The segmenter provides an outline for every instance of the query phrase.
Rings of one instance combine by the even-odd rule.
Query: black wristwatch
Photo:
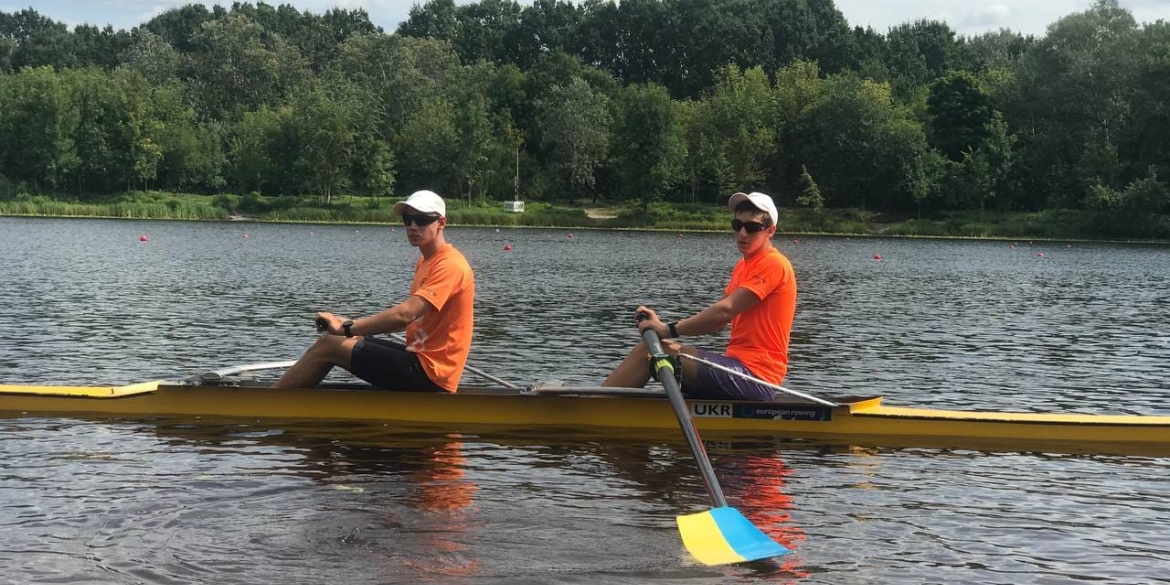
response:
[[[342,323],[342,328],[346,338],[352,338],[353,336],[351,329],[352,325],[353,327],[354,321],[352,320],[347,320]]]
[[[671,338],[678,338],[679,334],[677,330],[678,321],[668,323],[668,327]]]

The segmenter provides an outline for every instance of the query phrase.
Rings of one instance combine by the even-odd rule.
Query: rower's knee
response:
[[[335,364],[348,363],[348,357],[352,351],[353,347],[359,338],[349,338],[333,335],[323,335],[317,339],[307,352],[320,361]]]

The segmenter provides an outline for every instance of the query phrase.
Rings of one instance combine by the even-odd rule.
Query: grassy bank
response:
[[[813,210],[800,208],[780,209],[782,233],[926,237],[1077,239],[1133,239],[1170,241],[1170,216],[1117,217],[1090,211],[1053,210],[1035,213],[1015,212],[954,212],[922,218],[852,209]],[[397,223],[390,210],[399,199],[343,196],[327,206],[311,198],[267,198],[257,195],[204,195],[140,192],[98,200],[64,201],[44,196],[24,195],[0,201],[0,215],[153,219],[210,220],[245,219],[278,222],[348,223]],[[448,200],[448,216],[452,225],[600,228],[724,231],[732,215],[726,208],[712,205],[658,203],[651,206],[648,218],[635,201],[589,206],[527,202],[524,214],[505,211],[499,202]]]

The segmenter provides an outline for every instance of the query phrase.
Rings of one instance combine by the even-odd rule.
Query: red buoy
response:
[[[503,248],[504,251],[510,251],[512,250],[512,246],[509,244],[505,244],[505,245]]]
[[[141,235],[139,239],[140,242],[144,242],[148,241],[148,237],[145,235]]]
[[[873,256],[873,260],[878,261],[884,260],[883,259],[883,257],[878,253],[874,253]]]

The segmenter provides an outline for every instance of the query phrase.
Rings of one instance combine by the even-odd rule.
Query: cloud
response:
[[[1006,25],[1014,14],[1011,8],[1003,4],[996,3],[969,11],[959,20],[958,27],[962,29],[968,29],[975,28],[984,29],[997,28]]]

